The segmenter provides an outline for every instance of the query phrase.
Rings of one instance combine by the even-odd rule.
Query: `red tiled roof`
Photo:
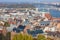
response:
[[[60,23],[57,24],[57,29],[60,29]]]
[[[47,16],[48,20],[60,20],[60,18],[54,18],[49,14],[46,13],[45,16],[46,18]]]
[[[16,22],[14,21],[8,21],[9,24],[16,24]]]
[[[59,20],[60,22],[60,18],[52,18],[52,20]]]
[[[52,17],[51,15],[46,13],[45,15],[46,19],[47,17],[49,21],[50,19],[51,21]]]

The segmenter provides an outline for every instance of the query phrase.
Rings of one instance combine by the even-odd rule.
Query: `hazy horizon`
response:
[[[41,2],[60,2],[60,0],[0,0],[0,2],[4,3],[5,2],[10,2],[15,3],[13,2],[19,3],[23,2],[24,3],[31,3],[38,2],[36,3]]]

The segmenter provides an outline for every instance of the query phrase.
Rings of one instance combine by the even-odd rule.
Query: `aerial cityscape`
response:
[[[60,0],[0,0],[0,40],[60,40]]]

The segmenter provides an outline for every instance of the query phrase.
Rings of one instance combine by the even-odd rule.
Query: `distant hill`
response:
[[[6,8],[4,7],[11,8],[34,8],[36,7],[31,4],[25,3],[17,4],[19,3],[10,3],[12,4],[8,3],[10,4],[6,3],[0,3],[0,8]]]
[[[0,8],[35,8],[34,4],[35,5],[47,5],[51,6],[60,7],[60,5],[56,5],[50,4],[38,3],[0,3]]]

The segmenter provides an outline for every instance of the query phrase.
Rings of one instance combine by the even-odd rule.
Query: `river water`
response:
[[[51,15],[52,15],[52,17],[60,18],[60,11],[52,9],[50,9],[49,11]],[[39,4],[34,4],[35,7],[40,9],[41,10],[44,8],[50,8],[52,6],[50,5]],[[48,11],[47,9],[43,9],[46,10]]]

